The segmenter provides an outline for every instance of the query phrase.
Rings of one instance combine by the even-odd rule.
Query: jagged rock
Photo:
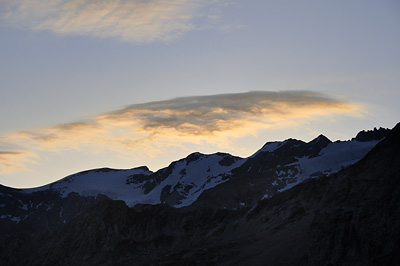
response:
[[[375,130],[362,131],[357,134],[355,138],[357,141],[364,142],[374,140],[380,140],[384,138],[390,131],[390,129],[386,129],[381,127],[379,129],[375,128],[373,129]]]

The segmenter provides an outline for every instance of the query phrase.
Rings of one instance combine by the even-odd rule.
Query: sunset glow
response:
[[[98,167],[131,168],[147,164],[154,171],[195,151],[206,153],[228,152],[238,156],[249,156],[268,141],[281,140],[292,137],[308,141],[322,133],[333,140],[353,138],[359,130],[377,127],[391,127],[398,122],[400,90],[400,55],[398,51],[400,44],[400,5],[395,1],[360,1],[325,3],[318,1],[277,1],[179,0],[132,1],[118,0],[6,0],[0,2],[0,111],[0,184],[17,187],[30,187],[46,184],[78,171]]]

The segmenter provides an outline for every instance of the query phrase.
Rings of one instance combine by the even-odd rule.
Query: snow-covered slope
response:
[[[283,170],[278,173],[278,180],[285,180],[286,184],[287,185],[277,191],[280,192],[288,189],[308,178],[317,177],[323,175],[328,175],[335,173],[344,168],[355,163],[365,156],[379,141],[373,140],[374,141],[361,142],[353,140],[351,141],[337,142],[328,144],[326,147],[322,148],[318,155],[314,157],[308,156],[298,157],[296,162],[285,165],[288,166],[292,166],[296,168],[296,175],[290,178],[289,179],[290,173]]]
[[[70,192],[75,192],[83,196],[96,196],[99,194],[107,195],[111,199],[128,201],[132,198],[138,197],[143,194],[142,190],[137,188],[132,184],[127,183],[127,179],[134,176],[140,177],[144,176],[148,176],[153,173],[146,167],[141,167],[137,168],[125,170],[120,170],[105,168],[90,170],[71,175],[53,183],[41,187],[24,190],[29,193],[51,189],[60,192],[61,196],[66,197]]]
[[[355,139],[348,141],[342,141],[333,142],[322,135],[307,143],[299,140],[290,139],[280,142],[268,142],[257,152],[244,160],[240,167],[231,170],[232,174],[226,182],[211,189],[203,191],[194,205],[207,206],[213,205],[219,208],[235,209],[247,206],[253,206],[261,199],[269,198],[280,192],[287,190],[309,178],[314,178],[335,173],[347,166],[354,164],[366,155],[379,141],[373,140],[362,142]]]
[[[203,191],[209,189],[227,181],[230,175],[232,170],[240,166],[245,160],[226,154],[220,154],[205,155],[198,153],[193,153],[185,159],[174,163],[170,174],[163,181],[144,197],[140,198],[135,198],[128,204],[143,203],[157,203],[164,202],[177,207],[181,207],[189,205],[195,201]]]
[[[48,185],[36,188],[23,190],[27,193],[31,193],[39,191],[52,190],[58,191],[62,197],[67,197],[69,193],[75,192],[83,196],[95,196],[103,194],[114,200],[124,200],[129,206],[133,206],[139,203],[154,204],[165,203],[177,207],[181,207],[189,205],[198,198],[203,191],[213,187],[226,181],[230,174],[231,170],[240,166],[245,159],[221,153],[206,155],[198,153],[193,153],[186,158],[172,163],[169,167],[160,170],[154,173],[150,171],[147,167],[142,167],[126,170],[121,170],[105,168],[86,171],[71,175]]]
[[[24,190],[27,193],[50,190],[59,192],[62,197],[67,197],[69,193],[74,192],[82,196],[96,196],[102,193],[112,199],[125,201],[130,207],[140,203],[151,204],[163,203],[176,207],[181,207],[190,205],[197,200],[202,193],[217,186],[223,189],[226,182],[230,181],[229,187],[235,195],[227,193],[227,197],[238,197],[237,193],[241,193],[245,186],[250,186],[255,192],[245,192],[251,195],[246,197],[256,196],[258,191],[264,191],[259,198],[266,198],[290,188],[306,179],[334,173],[346,166],[353,164],[362,158],[379,141],[375,140],[364,142],[355,140],[333,143],[322,135],[308,143],[293,139],[289,139],[282,142],[269,142],[253,155],[245,159],[222,153],[207,155],[199,153],[194,153],[183,159],[172,163],[167,167],[155,172],[150,171],[147,167],[142,167],[125,170],[120,170],[105,168],[86,171],[69,176],[51,184],[37,188]],[[232,186],[238,187],[232,190]]]

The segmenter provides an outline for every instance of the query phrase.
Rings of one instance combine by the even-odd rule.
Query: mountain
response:
[[[372,139],[364,142],[356,140],[333,143],[322,134],[308,143],[299,140],[291,139],[281,142],[271,142],[266,144],[258,151],[248,158],[240,158],[224,153],[208,154],[194,153],[181,160],[173,162],[167,167],[153,173],[146,167],[142,167],[125,170],[120,170],[105,168],[86,171],[71,175],[53,183],[38,188],[23,190],[26,194],[41,191],[58,191],[62,197],[67,197],[69,193],[74,192],[82,196],[95,196],[102,194],[112,199],[125,201],[127,205],[132,207],[137,204],[158,204],[163,203],[179,208],[193,204],[205,191],[224,183],[228,183],[224,187],[230,186],[228,184],[240,182],[247,187],[256,187],[263,194],[257,193],[259,197],[254,199],[252,203],[262,198],[268,197],[285,190],[311,177],[334,173],[345,167],[354,163],[361,159],[379,140]],[[225,202],[231,207],[238,207],[239,203]]]
[[[396,203],[399,198],[399,126],[397,126],[382,140],[332,142],[322,135],[308,143],[293,139],[268,143],[249,158],[240,158],[221,153],[209,155],[195,153],[154,173],[143,167],[127,170],[97,169],[76,174],[41,188],[22,190],[0,187],[2,245],[0,251],[4,265],[131,265],[134,260],[136,265],[330,265],[395,265],[399,248],[398,244],[400,213]]]
[[[96,196],[100,194],[105,195],[114,200],[123,200],[130,206],[140,203],[153,204],[165,203],[175,207],[181,207],[189,205],[194,202],[203,191],[222,183],[229,177],[231,170],[240,166],[246,160],[227,154],[221,153],[206,155],[199,153],[192,153],[188,157],[172,163],[167,167],[156,172],[152,172],[146,167],[141,167],[128,170],[120,170],[104,168],[81,172],[67,177],[48,185],[38,188],[23,190],[26,193],[34,193],[40,191],[58,191],[62,197],[66,197],[70,192],[75,192],[82,196]]]

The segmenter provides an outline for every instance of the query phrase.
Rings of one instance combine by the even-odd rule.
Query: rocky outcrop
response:
[[[357,134],[355,138],[357,141],[364,142],[374,140],[380,140],[384,138],[390,131],[390,129],[388,129],[380,127],[379,129],[375,128],[372,130],[365,131],[365,130],[362,131]]]

